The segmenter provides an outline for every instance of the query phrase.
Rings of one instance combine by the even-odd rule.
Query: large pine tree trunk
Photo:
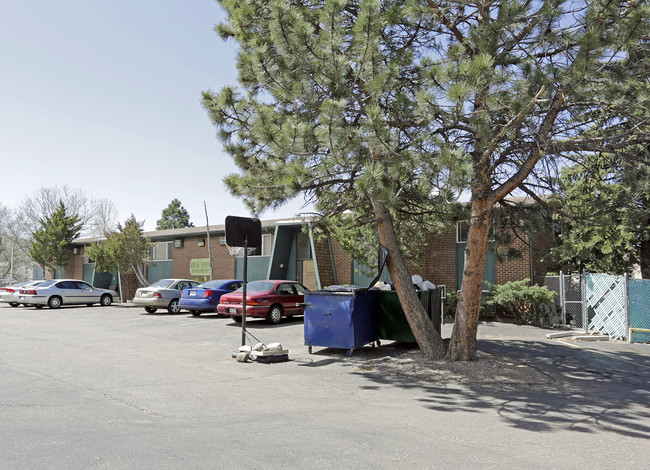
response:
[[[373,201],[373,209],[378,221],[378,229],[379,241],[388,251],[386,264],[394,284],[408,323],[424,356],[433,360],[439,360],[445,357],[446,345],[427,316],[414,288],[407,268],[401,253],[400,247],[395,234],[392,217],[388,209],[381,202]]]
[[[462,283],[452,336],[447,353],[447,359],[454,361],[470,361],[476,359],[476,343],[478,323],[488,246],[490,219],[493,204],[489,199],[473,198],[471,206],[471,216],[466,248]]]

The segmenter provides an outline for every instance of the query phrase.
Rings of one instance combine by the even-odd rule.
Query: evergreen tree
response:
[[[125,222],[123,226],[119,222],[117,230],[108,234],[106,240],[94,243],[85,249],[85,254],[95,265],[97,270],[111,272],[134,273],[140,286],[148,285],[141,266],[149,260],[149,251],[152,245],[149,239],[143,237],[143,222],[138,222],[133,214]]]
[[[76,214],[68,214],[65,204],[60,200],[57,208],[49,215],[39,221],[40,227],[34,232],[32,246],[30,252],[30,256],[44,268],[48,268],[53,272],[56,278],[57,270],[65,266],[72,255],[70,248],[70,244],[78,237],[83,225],[80,217]]]
[[[426,357],[441,358],[445,345],[427,320],[414,294],[403,254],[419,233],[429,231],[446,204],[463,192],[470,194],[470,222],[462,284],[455,323],[447,358],[454,360],[476,359],[476,338],[491,216],[495,206],[515,189],[533,195],[558,166],[597,151],[625,152],[649,140],[647,78],[625,67],[632,46],[648,39],[649,4],[640,0],[588,0],[579,4],[557,0],[534,2],[511,0],[469,2],[465,0],[387,1],[297,0],[290,3],[277,0],[219,0],[229,16],[216,30],[224,38],[234,38],[240,45],[237,64],[241,89],[226,87],[218,93],[205,92],[202,100],[240,172],[225,179],[232,193],[243,198],[256,215],[303,192],[316,206],[323,219],[356,235],[369,233],[362,226],[371,224],[380,241],[388,250],[387,265],[413,333]]]
[[[171,201],[168,207],[163,210],[160,218],[157,222],[156,230],[162,230],[179,228],[194,227],[193,223],[189,219],[189,214],[186,209],[182,206],[180,201],[176,198]]]
[[[617,274],[631,273],[636,265],[641,265],[642,278],[650,278],[650,259],[649,255],[650,233],[650,153],[646,151],[637,161],[622,162],[617,156],[597,156],[563,171],[560,180],[560,189],[553,204],[553,215],[559,229],[561,244],[550,252],[551,257],[564,271],[587,271]]]

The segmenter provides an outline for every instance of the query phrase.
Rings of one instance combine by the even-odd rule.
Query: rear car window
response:
[[[273,289],[274,283],[267,281],[254,281],[247,283],[247,293],[263,293],[268,292]]]
[[[170,286],[174,280],[170,279],[161,279],[149,285],[148,287],[155,287],[166,288]]]

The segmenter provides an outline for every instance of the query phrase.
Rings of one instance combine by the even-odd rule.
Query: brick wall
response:
[[[79,249],[79,254],[73,254],[73,249],[71,246],[70,251],[72,256],[68,262],[65,269],[65,274],[64,272],[66,278],[83,280],[83,249]]]
[[[347,253],[343,251],[341,246],[338,241],[332,238],[332,251],[333,251],[339,285],[349,285],[353,283],[352,270],[352,265],[351,260]]]
[[[419,274],[423,279],[432,282],[437,285],[446,285],[449,291],[453,291],[457,289],[456,272],[456,238],[455,231],[451,231],[436,235],[433,234],[428,237],[428,245],[424,248],[425,252],[424,259],[419,262],[420,268],[416,269],[412,267],[408,270],[413,274]]]
[[[173,268],[172,275],[176,278],[184,278],[193,279],[202,282],[210,277],[208,276],[191,276],[190,271],[190,261],[193,259],[205,259],[209,258],[208,247],[208,242],[205,236],[184,237],[183,247],[177,248],[173,248]],[[232,279],[235,275],[235,260],[234,256],[229,254],[227,246],[219,244],[219,236],[211,234],[210,241],[213,264],[213,279]],[[199,241],[205,240],[205,246],[199,246]]]
[[[123,274],[122,272],[120,276],[123,291],[122,296],[122,302],[131,301],[135,297],[135,293],[138,287],[137,283],[137,279],[134,272]]]
[[[314,256],[316,260],[321,286],[323,288],[335,284],[334,268],[328,238],[317,241],[315,241],[314,246],[315,251]]]
[[[501,285],[511,281],[516,281],[526,279],[531,277],[530,250],[528,244],[526,243],[527,235],[519,233],[519,236],[514,239],[509,247],[520,251],[521,256],[508,259],[506,257],[500,261],[497,256],[496,265],[496,284]]]

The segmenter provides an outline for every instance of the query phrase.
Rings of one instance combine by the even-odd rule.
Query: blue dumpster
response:
[[[305,345],[309,346],[309,352],[312,353],[312,346],[347,349],[349,354],[356,348],[378,341],[378,290],[354,286],[331,286],[329,288],[305,294],[304,329]]]

